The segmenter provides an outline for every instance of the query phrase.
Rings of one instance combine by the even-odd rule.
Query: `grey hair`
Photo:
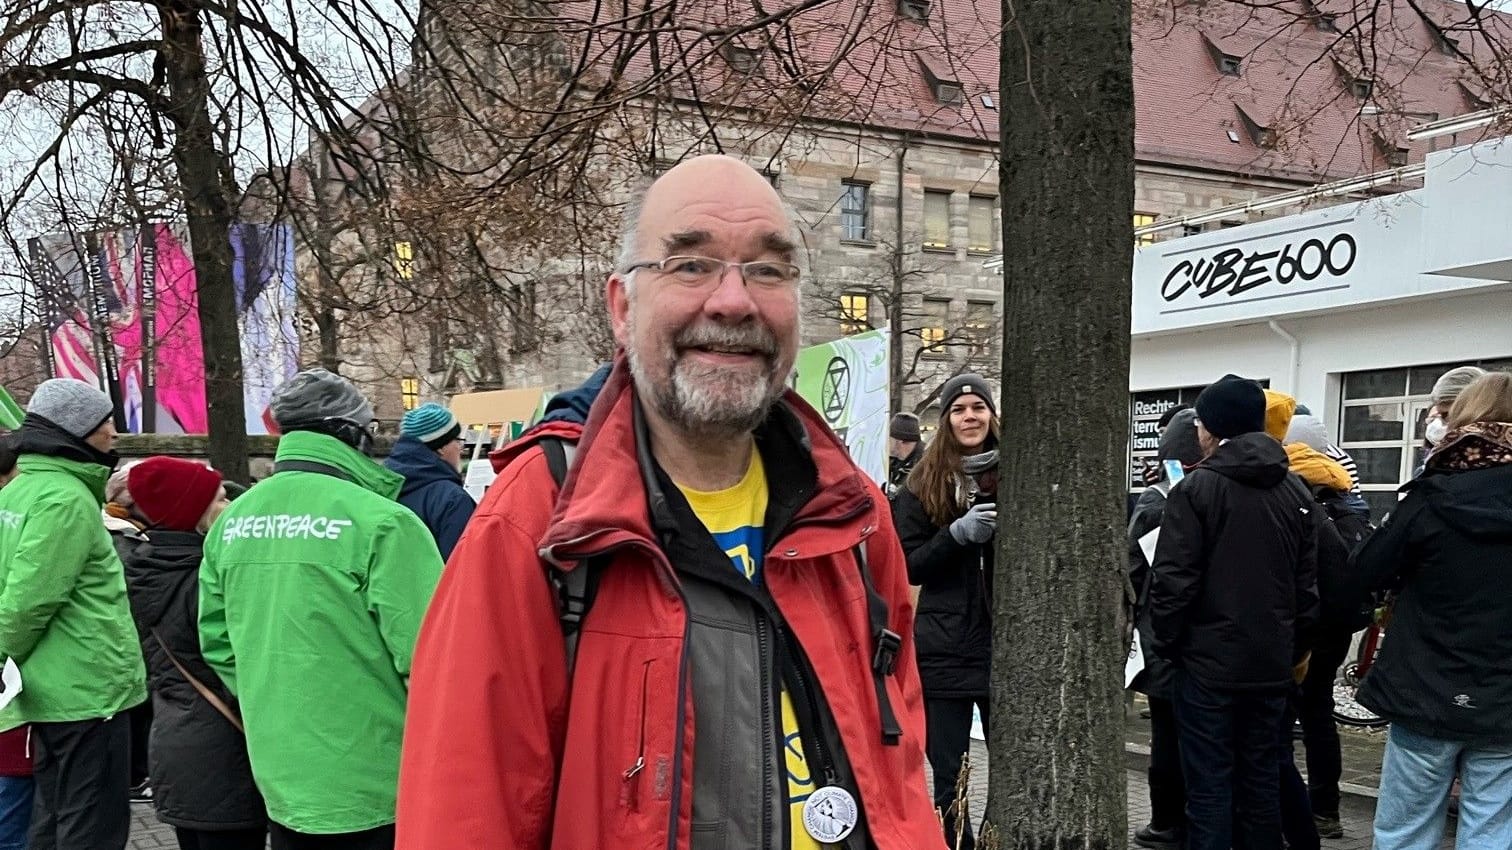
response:
[[[1460,366],[1441,375],[1432,387],[1430,399],[1433,404],[1446,407],[1451,406],[1468,386],[1481,377],[1487,374],[1487,370],[1474,366]]]

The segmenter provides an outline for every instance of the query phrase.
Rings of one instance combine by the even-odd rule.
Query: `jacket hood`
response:
[[[1284,442],[1296,407],[1296,402],[1293,397],[1275,390],[1267,389],[1263,391],[1266,399],[1265,424],[1265,432],[1279,442]]]
[[[461,482],[461,475],[434,451],[413,437],[405,436],[396,441],[392,451],[384,464],[387,469],[403,477],[401,495],[410,493],[437,482]]]
[[[123,562],[128,585],[132,590],[132,613],[139,630],[144,633],[160,624],[183,581],[196,579],[202,558],[204,537],[196,533],[158,530],[153,532],[150,540],[144,540],[128,553]]]
[[[649,504],[644,470],[649,462],[649,448],[641,444],[636,435],[637,401],[625,356],[620,354],[579,438],[578,458],[560,492],[549,531],[541,544],[543,557],[557,564],[567,564],[616,545],[637,541],[656,545],[652,514],[666,506]],[[876,504],[869,496],[872,489],[845,449],[820,416],[797,394],[788,390],[771,413],[772,426],[798,429],[803,446],[810,451],[818,476],[814,491],[798,510],[789,528],[809,523],[828,526],[822,540],[811,539],[812,546],[801,545],[797,535],[786,539],[792,557],[811,557],[848,534],[836,533],[836,526],[855,527],[856,538],[845,545],[853,545],[876,527]],[[567,434],[577,431],[575,424],[556,422],[521,443],[534,442],[560,428]],[[624,470],[626,474],[578,475],[579,469]],[[524,449],[511,445],[511,458]],[[789,423],[772,422],[784,416]]]
[[[1209,469],[1239,483],[1258,488],[1272,488],[1284,481],[1289,471],[1287,456],[1280,443],[1265,433],[1251,432],[1223,442],[1214,453],[1200,464],[1199,468]]]
[[[1164,434],[1160,437],[1157,456],[1159,461],[1178,460],[1186,468],[1193,467],[1203,459],[1202,449],[1198,440],[1196,427],[1197,415],[1195,410],[1185,410],[1180,412],[1170,421]]]
[[[1324,451],[1330,444],[1330,440],[1326,426],[1319,417],[1305,414],[1298,414],[1293,416],[1283,441],[1287,444],[1299,443],[1319,451]]]
[[[1354,486],[1348,473],[1339,463],[1318,451],[1301,443],[1293,443],[1284,447],[1291,471],[1297,474],[1310,487],[1320,487],[1334,491],[1348,491]]]
[[[62,456],[24,453],[17,459],[17,468],[23,473],[40,473],[49,472],[60,473],[75,478],[85,485],[98,504],[104,505],[104,488],[109,475],[109,469],[94,463],[77,460]]]
[[[1485,540],[1512,540],[1512,464],[1488,468],[1457,472],[1431,472],[1413,482],[1410,489],[1419,490],[1430,508],[1447,524],[1469,537]]]
[[[85,442],[44,417],[28,412],[16,437],[15,451],[18,455],[33,454],[63,459],[83,464],[97,465],[104,468],[106,480],[119,462],[119,456],[113,452],[101,453]],[[104,490],[102,483],[101,490],[102,502]]]
[[[280,438],[274,462],[296,460],[325,464],[346,473],[361,487],[391,500],[396,500],[403,486],[404,478],[334,437],[310,431],[295,431]]]
[[[575,423],[581,425],[586,423],[591,407],[607,381],[613,366],[613,362],[603,364],[579,387],[555,395],[546,405],[544,414],[536,427],[546,423],[557,422]]]

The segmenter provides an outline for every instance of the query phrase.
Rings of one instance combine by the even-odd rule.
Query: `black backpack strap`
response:
[[[866,546],[864,541],[853,549],[867,598],[869,624],[872,632],[873,648],[872,670],[881,718],[881,729],[883,744],[891,746],[898,745],[902,732],[886,689],[885,678],[895,672],[898,656],[901,650],[901,636],[888,628],[889,615],[887,602],[877,591],[871,577]]]
[[[285,460],[274,463],[274,473],[293,471],[309,472],[329,476],[352,483],[356,483],[354,478],[343,470],[331,465],[314,461],[294,460]]]
[[[566,665],[569,682],[574,668],[577,647],[582,622],[592,604],[597,584],[597,578],[602,566],[600,559],[591,559],[565,572],[546,565],[546,573],[556,595],[559,618],[565,645]],[[577,447],[576,443],[554,438],[546,438],[539,441],[553,480],[559,490],[563,485],[574,460]]]

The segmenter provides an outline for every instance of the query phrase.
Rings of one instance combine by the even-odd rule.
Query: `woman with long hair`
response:
[[[1459,848],[1512,847],[1512,664],[1512,595],[1500,591],[1512,576],[1512,374],[1491,372],[1464,388],[1448,413],[1447,430],[1427,459],[1425,473],[1403,487],[1406,498],[1352,559],[1355,572],[1371,589],[1400,588],[1390,628],[1390,637],[1358,692],[1358,701],[1391,723],[1384,757],[1374,832],[1376,850],[1427,850],[1438,847],[1446,827],[1446,811],[1452,785],[1458,777],[1461,790],[1457,839]]]
[[[907,559],[910,583],[920,587],[915,634],[917,660],[924,692],[926,717],[926,751],[933,773],[935,803],[941,813],[948,846],[967,850],[975,845],[967,812],[956,811],[962,760],[968,748],[974,708],[979,708],[984,726],[987,722],[991,651],[991,603],[993,544],[997,520],[997,447],[999,424],[995,403],[984,378],[966,373],[947,382],[941,393],[942,413],[938,432],[893,502],[894,519]]]

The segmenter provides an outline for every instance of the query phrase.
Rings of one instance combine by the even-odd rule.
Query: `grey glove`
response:
[[[972,506],[967,513],[953,522],[949,528],[951,536],[960,544],[983,544],[990,540],[995,531],[997,523],[997,508],[995,504],[980,504]]]

